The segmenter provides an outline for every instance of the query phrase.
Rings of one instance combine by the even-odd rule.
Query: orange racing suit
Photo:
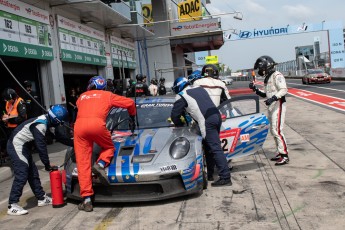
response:
[[[78,174],[78,178],[80,186],[80,193],[82,197],[90,196],[94,194],[92,186],[91,169],[93,142],[97,143],[102,149],[97,162],[102,159],[108,166],[113,156],[115,148],[111,139],[111,135],[106,126],[106,118],[110,109],[113,107],[127,108],[129,115],[134,116],[136,112],[135,104],[133,100],[125,97],[114,94],[112,92],[100,90],[90,90],[80,95],[76,103],[78,110],[77,118],[74,127],[74,146],[75,150]]]

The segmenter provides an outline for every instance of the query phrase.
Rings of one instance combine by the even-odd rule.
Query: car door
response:
[[[253,154],[259,150],[265,142],[268,132],[269,126],[269,122],[265,114],[259,112],[259,97],[256,95],[246,95],[232,98],[222,103],[218,108],[220,111],[223,120],[220,135],[220,137],[222,148],[228,160],[235,158]]]

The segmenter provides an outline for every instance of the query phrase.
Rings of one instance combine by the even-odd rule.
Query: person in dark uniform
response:
[[[161,95],[166,95],[165,79],[166,78],[161,78],[159,79],[158,94]]]
[[[7,215],[23,215],[28,213],[28,211],[21,207],[18,203],[22,194],[24,186],[28,182],[35,196],[38,200],[38,206],[40,207],[52,204],[52,200],[45,192],[42,187],[37,168],[30,152],[30,148],[29,143],[34,141],[38,151],[40,159],[44,165],[46,171],[51,171],[52,169],[49,158],[45,138],[45,134],[49,129],[51,127],[57,127],[63,122],[67,120],[68,114],[66,108],[60,105],[54,105],[48,111],[48,113],[37,117],[29,119],[18,126],[12,133],[7,143],[7,152],[11,159],[14,173],[14,179],[10,194]],[[72,139],[57,134],[57,128],[55,132],[57,141],[70,146],[74,146]]]
[[[133,84],[131,89],[132,95],[131,95],[132,97],[136,96],[137,97],[146,96],[150,96],[150,93],[147,84],[143,82],[144,76],[141,74],[137,74],[136,76],[136,80],[137,80],[136,84]]]
[[[184,77],[180,77],[175,80],[172,88],[176,94],[176,100],[172,109],[171,118],[174,124],[179,127],[184,125],[180,118],[186,111],[198,124],[205,144],[207,161],[207,169],[209,174],[213,175],[214,165],[217,167],[219,175],[219,179],[211,184],[211,186],[232,186],[230,170],[228,166],[227,160],[222,149],[219,136],[221,124],[222,122],[220,113],[212,101],[209,95],[205,89],[199,86],[191,86],[188,80]]]
[[[36,92],[32,90],[32,83],[28,80],[26,80],[23,82],[27,92],[32,96],[31,98],[26,92],[25,95],[23,98],[26,104],[27,110],[27,116],[28,120],[30,118],[36,117],[42,114],[43,114],[43,112],[36,102],[32,100],[32,98],[33,97],[36,101],[40,102],[40,99]]]

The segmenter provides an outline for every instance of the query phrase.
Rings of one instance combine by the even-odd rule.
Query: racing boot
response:
[[[218,180],[212,183],[211,184],[212,187],[229,186],[233,185],[232,184],[231,178],[223,179],[224,178],[219,178]]]
[[[278,166],[286,164],[289,162],[289,158],[287,154],[280,154],[280,159],[277,161],[276,161],[275,165]]]
[[[85,211],[86,212],[92,212],[93,210],[93,206],[91,201],[84,201],[78,205],[78,209],[81,210]]]
[[[270,159],[272,161],[277,161],[281,158],[281,154],[279,152],[276,156]]]
[[[92,168],[92,172],[96,175],[97,175],[102,184],[107,185],[109,185],[110,184],[108,178],[108,177],[105,170],[104,165],[103,165],[99,163],[95,163],[93,167]]]

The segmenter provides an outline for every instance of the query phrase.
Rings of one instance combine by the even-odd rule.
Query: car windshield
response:
[[[168,120],[171,114],[171,111],[173,106],[173,102],[156,102],[152,103],[147,103],[137,104],[137,113],[138,125],[140,129],[155,128],[169,127],[174,126]],[[107,119],[107,128],[110,130],[129,130],[129,117],[128,113],[126,109],[117,108],[113,108],[109,113]]]

